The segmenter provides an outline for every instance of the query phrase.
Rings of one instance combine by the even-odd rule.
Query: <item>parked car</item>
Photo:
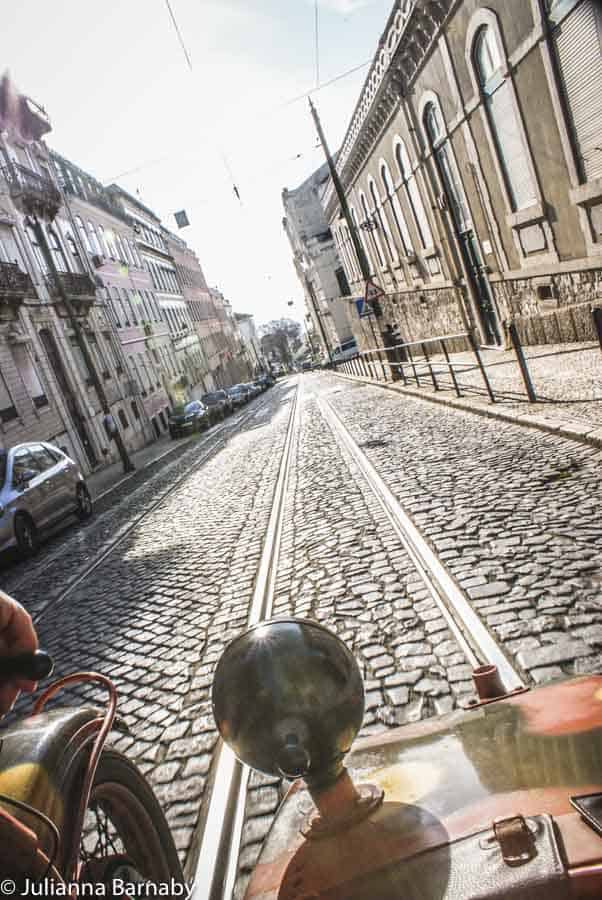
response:
[[[185,404],[176,405],[170,413],[168,419],[170,436],[174,439],[179,436],[183,436],[193,432],[208,428],[210,424],[210,417],[207,409],[202,402],[195,400]]]
[[[84,479],[76,463],[62,451],[50,444],[41,442],[21,444],[0,453],[0,552],[15,546],[22,556],[30,556],[36,551],[42,531],[74,513],[82,520],[89,518],[93,510],[92,500]]]
[[[226,391],[221,390],[208,393],[202,396],[201,401],[208,410],[210,417],[213,422],[224,419],[227,414],[232,411],[232,403]]]
[[[257,396],[261,393],[261,388],[254,382],[250,382],[243,385],[248,390],[250,398],[251,399]]]
[[[238,384],[228,388],[228,393],[232,400],[234,407],[237,408],[242,407],[250,398],[249,392],[246,386],[241,384]]]

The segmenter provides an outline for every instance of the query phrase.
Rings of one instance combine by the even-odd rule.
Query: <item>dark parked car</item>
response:
[[[169,415],[169,431],[172,439],[197,431],[208,428],[210,424],[210,417],[208,411],[201,401],[196,400],[188,403],[175,406]]]
[[[222,390],[209,393],[202,396],[201,400],[209,412],[210,417],[213,422],[223,420],[228,413],[232,410],[232,404],[226,392]]]
[[[247,385],[239,384],[229,388],[228,389],[228,393],[232,401],[235,408],[241,407],[249,401],[250,395]]]
[[[38,547],[40,531],[73,513],[83,520],[92,516],[92,501],[83,477],[76,463],[62,451],[52,445],[40,442],[17,445],[6,451],[0,449],[0,551],[16,546],[22,556],[32,555]]]

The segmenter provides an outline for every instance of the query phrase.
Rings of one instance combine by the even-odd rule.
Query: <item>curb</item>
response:
[[[159,455],[147,461],[144,465],[125,475],[118,480],[109,487],[97,495],[93,495],[92,499],[95,504],[103,500],[112,493],[117,490],[131,479],[152,466],[162,461],[167,457],[176,453],[178,449],[182,448],[183,443],[180,443],[175,446],[170,448]]]
[[[331,374],[349,381],[378,387],[421,400],[453,408],[459,410],[525,427],[532,428],[594,447],[598,449],[602,448],[602,428],[581,423],[565,424],[560,421],[548,420],[532,414],[518,415],[500,411],[488,406],[478,403],[471,404],[458,399],[439,397],[408,388],[382,382],[365,377],[344,374],[331,369]]]

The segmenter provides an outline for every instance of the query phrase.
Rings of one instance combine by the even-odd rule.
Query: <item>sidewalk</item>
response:
[[[124,474],[121,460],[87,476],[86,481],[93,500],[97,501],[102,497],[123,484],[143,470],[154,463],[179,451],[188,443],[189,439],[181,439],[174,442],[168,435],[164,435],[153,443],[130,454],[131,459],[136,468],[132,473]]]
[[[481,373],[471,352],[450,354],[462,396],[457,398],[443,355],[433,355],[431,359],[439,390],[435,391],[429,370],[421,356],[415,360],[421,385],[417,388],[411,365],[404,364],[407,386],[401,381],[393,383],[345,374],[339,367],[338,374],[458,408],[555,433],[597,446],[602,446],[602,354],[599,344],[593,343],[529,346],[523,348],[532,382],[537,396],[537,403],[529,402],[514,351],[481,350],[480,354],[495,397],[495,403],[490,402]]]

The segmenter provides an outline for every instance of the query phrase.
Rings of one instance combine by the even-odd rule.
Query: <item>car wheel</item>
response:
[[[82,484],[77,486],[76,501],[76,514],[81,521],[85,521],[91,517],[93,512],[93,506],[90,494],[86,486]]]
[[[22,514],[18,514],[15,518],[14,526],[16,543],[19,554],[24,558],[32,557],[36,552],[39,544],[37,530],[35,525],[28,515]]]

